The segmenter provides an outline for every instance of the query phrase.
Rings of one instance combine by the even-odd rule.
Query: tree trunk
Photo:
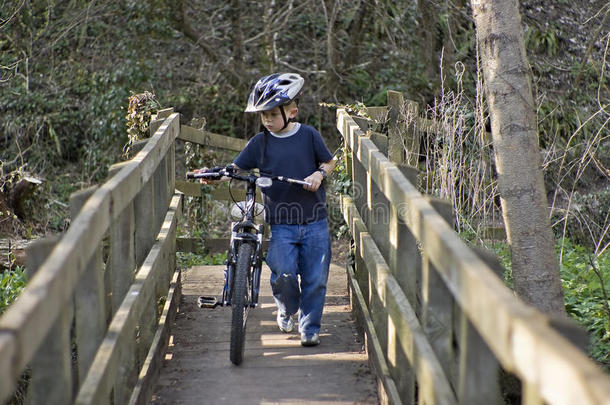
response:
[[[276,62],[274,52],[273,36],[271,24],[272,17],[275,10],[275,0],[270,0],[263,15],[264,39],[264,48],[265,52],[264,59],[268,65],[268,73],[275,72]]]
[[[342,77],[339,74],[339,54],[337,50],[336,28],[337,18],[339,14],[341,3],[335,0],[325,0],[321,2],[326,20],[327,25],[326,32],[327,71],[326,80],[326,91],[330,94],[332,99],[337,99],[336,93]]]
[[[437,6],[436,1],[432,0],[418,0],[417,3],[419,14],[418,18],[420,25],[419,33],[421,36],[420,49],[422,54],[425,67],[425,73],[427,81],[431,84],[433,93],[436,93],[439,88],[440,63],[438,49],[438,30],[438,14],[440,10]]]
[[[347,29],[348,38],[349,44],[348,42],[347,52],[343,55],[344,63],[344,71],[359,63],[360,55],[360,51],[363,46],[363,41],[366,30],[367,22],[370,18],[373,8],[373,3],[367,0],[359,0],[355,15]]]
[[[243,40],[241,18],[242,5],[240,0],[231,0],[231,17],[232,31],[231,29],[232,44],[233,62],[234,60],[233,68],[239,78],[243,78],[245,73],[244,63]]]
[[[521,21],[517,0],[473,0],[472,5],[476,28],[477,41],[481,57],[491,120],[493,142],[503,214],[512,258],[512,267],[515,291],[525,301],[545,312],[565,313],[558,261],[554,249],[554,239],[551,228],[541,166],[541,158],[538,144],[536,118],[532,90],[532,75],[526,57]]]

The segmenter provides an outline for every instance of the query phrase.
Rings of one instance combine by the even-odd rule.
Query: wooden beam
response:
[[[386,106],[381,106],[377,107],[367,107],[366,110],[370,117],[377,123],[384,123],[387,121],[388,117],[388,107]]]
[[[338,111],[338,128],[342,128],[352,150],[357,151],[354,155],[364,166],[372,179],[386,196],[397,208],[399,217],[410,229],[441,276],[457,302],[505,368],[517,374],[526,382],[536,384],[547,402],[561,404],[577,403],[586,404],[600,404],[610,398],[610,377],[604,375],[586,355],[560,335],[550,326],[548,317],[517,299],[495,274],[493,270],[466,245],[431,205],[387,158],[382,155],[371,141],[365,138],[352,136],[358,127],[346,113]],[[547,364],[562,365],[553,371],[542,365]],[[523,350],[523,341],[537,350]],[[539,355],[545,353],[544,359]]]
[[[411,367],[415,369],[420,393],[421,403],[448,404],[455,404],[456,400],[448,379],[423,330],[415,313],[379,251],[372,238],[368,233],[360,233],[359,253],[364,261],[370,274],[370,280],[383,304],[387,315],[380,313],[376,316],[387,316],[392,322],[396,330],[397,342],[407,356],[411,363]]]
[[[347,266],[347,272],[349,284],[355,298],[354,302],[356,305],[355,310],[359,312],[359,317],[363,318],[363,324],[364,330],[367,336],[367,351],[369,355],[369,361],[375,369],[377,377],[380,382],[380,402],[383,404],[394,404],[398,405],[403,403],[397,390],[395,382],[390,374],[384,353],[379,342],[371,316],[367,308],[367,304],[355,275],[354,271],[351,266]]]
[[[133,199],[143,184],[151,178],[155,170],[171,146],[179,131],[179,114],[173,113],[161,126],[143,149],[123,168],[97,190],[87,201],[80,212],[48,258],[42,264],[40,269],[21,293],[19,300],[6,311],[0,319],[0,333],[5,331],[16,335],[17,346],[15,376],[0,376],[0,379],[9,378],[18,378],[40,345],[44,336],[51,328],[63,307],[72,296],[77,283],[112,222]],[[0,398],[6,398],[12,393],[0,392]]]
[[[233,202],[231,195],[237,201],[245,201],[246,197],[246,190],[242,187],[231,186],[231,191],[229,192],[229,182],[224,182],[214,185],[210,185],[204,186],[192,181],[182,181],[178,180],[176,183],[176,189],[187,196],[194,197],[202,197],[205,193],[209,192],[213,201],[226,201]],[[262,192],[257,187],[256,194],[256,202],[262,202]],[[207,187],[207,192],[202,188]]]
[[[67,303],[62,309],[58,318],[51,329],[44,338],[44,343],[38,350],[29,365],[31,374],[26,395],[26,403],[37,404],[53,403],[62,404],[68,403],[72,400],[73,383],[72,352],[70,330],[73,317],[73,306]],[[27,268],[29,277],[38,271],[39,267],[57,243],[58,237],[48,237],[39,239],[28,245],[27,252]]]
[[[179,191],[187,196],[194,197],[202,197],[202,185],[195,182],[191,181],[176,180],[175,184],[175,188]]]
[[[0,397],[0,402],[6,401],[16,388],[16,377],[21,371],[17,369],[18,363],[17,354],[17,342],[16,335],[8,331],[5,330],[0,332],[0,359],[3,359],[0,362],[0,393],[2,393],[2,397]]]
[[[178,139],[194,143],[201,145],[214,147],[234,151],[241,151],[247,145],[248,141],[243,139],[225,136],[194,128],[183,124]]]
[[[180,269],[176,269],[171,281],[170,287],[152,344],[140,372],[137,383],[132,393],[129,405],[144,405],[150,403],[155,385],[157,381],[167,348],[173,323],[178,309],[181,297],[181,292]]]
[[[106,331],[108,315],[107,308],[111,307],[111,292],[106,290],[104,279],[105,273],[112,270],[108,268],[104,269],[102,244],[100,244],[88,264],[88,269],[79,280],[74,296],[74,339],[78,352],[77,360],[78,368],[78,382],[83,381]],[[95,186],[74,193],[70,196],[71,218],[76,218],[87,199],[99,188]]]
[[[110,394],[119,369],[119,355],[122,351],[121,347],[134,337],[130,332],[134,330],[136,323],[145,309],[150,297],[155,293],[155,279],[166,254],[169,244],[173,241],[180,212],[181,202],[181,196],[175,196],[172,202],[156,242],[138,272],[133,283],[111,322],[110,326],[84,382],[82,384],[75,403],[80,405],[96,403]],[[120,392],[126,391],[122,386]],[[131,387],[125,387],[131,392]]]

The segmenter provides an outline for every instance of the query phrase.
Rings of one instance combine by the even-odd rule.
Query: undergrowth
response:
[[[227,252],[222,253],[210,254],[205,255],[196,253],[188,252],[177,252],[176,255],[177,255],[178,267],[183,268],[187,268],[195,266],[212,265],[220,265],[224,264],[227,259]]]
[[[17,265],[14,269],[5,271],[0,274],[0,314],[2,314],[18,296],[21,291],[24,287],[26,283],[26,276],[25,269]]]
[[[589,249],[580,245],[573,244],[570,240],[564,239],[557,246],[558,253],[562,251],[560,258],[560,269],[565,298],[566,312],[588,331],[591,339],[590,350],[590,355],[610,373],[610,304],[608,293],[610,286],[610,256],[607,252],[595,257]]]

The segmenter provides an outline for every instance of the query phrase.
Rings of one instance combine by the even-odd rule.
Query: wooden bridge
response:
[[[416,145],[417,138],[407,139],[390,126],[387,136],[367,131],[367,123],[338,110],[337,127],[351,153],[347,160],[354,182],[354,196],[342,196],[342,211],[355,243],[354,260],[346,265],[350,303],[365,336],[367,353],[378,382],[380,402],[396,404],[505,404],[508,393],[516,393],[523,404],[610,404],[610,379],[570,339],[571,325],[542,314],[517,299],[496,274],[502,270],[494,257],[466,246],[451,227],[451,210],[446,203],[422,195],[412,183],[413,171],[401,145]],[[71,198],[72,220],[70,228],[60,237],[39,240],[28,247],[29,282],[18,299],[0,319],[0,401],[8,401],[17,389],[24,390],[27,404],[149,404],[173,334],[181,331],[172,329],[177,311],[188,307],[181,298],[182,276],[176,264],[176,250],[189,245],[176,239],[176,227],[182,211],[185,186],[176,182],[175,149],[176,139],[239,150],[244,142],[180,125],[179,114],[164,109],[151,124],[152,134],[132,160],[112,166],[105,184],[75,193]],[[389,93],[389,107],[377,111],[395,115],[398,93]],[[246,396],[243,403],[264,403],[258,397]],[[330,376],[337,358],[324,362]],[[240,379],[235,383],[247,386],[254,382]],[[188,374],[177,383],[189,385]],[[514,381],[509,390],[501,382]]]

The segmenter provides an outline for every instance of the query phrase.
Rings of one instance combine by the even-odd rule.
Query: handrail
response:
[[[344,198],[343,211],[356,243],[356,268],[353,281],[364,287],[365,309],[370,311],[388,363],[395,363],[402,356],[408,359],[409,364],[399,368],[400,372],[410,368],[415,370],[420,396],[429,394],[433,403],[485,403],[484,399],[468,399],[468,386],[485,384],[481,381],[469,381],[466,368],[473,350],[489,348],[504,369],[517,375],[523,384],[524,404],[538,404],[543,400],[550,404],[610,404],[610,379],[581,351],[551,326],[554,320],[522,302],[503,284],[492,267],[463,242],[425,196],[421,195],[403,174],[367,136],[344,110],[337,110],[337,126],[352,153],[353,178],[363,191],[352,199]],[[430,387],[422,372],[423,362],[429,362],[428,371],[435,373],[441,371],[450,383],[454,398],[438,386]],[[434,356],[421,354],[427,343],[410,341],[418,330],[424,330],[430,345],[434,348]],[[477,346],[468,344],[474,333],[483,338]],[[382,222],[374,210],[386,206],[386,211]],[[399,388],[402,396],[414,395],[412,388]],[[497,380],[494,369],[484,371]],[[415,319],[410,314],[410,306],[417,315]],[[437,361],[443,370],[433,366]],[[459,352],[468,346],[468,352]]]
[[[175,222],[180,212],[181,196],[174,197],[174,142],[180,131],[179,114],[173,113],[165,119],[140,152],[131,160],[120,165],[120,169],[102,185],[88,191],[86,200],[75,198],[76,214],[69,228],[56,243],[41,242],[50,253],[41,255],[33,252],[32,257],[39,257],[37,265],[28,267],[37,270],[16,301],[0,318],[0,402],[11,396],[16,382],[28,365],[32,367],[30,385],[42,387],[35,395],[34,403],[70,403],[80,384],[87,380],[87,371],[97,350],[86,346],[82,339],[87,330],[98,331],[95,344],[99,345],[104,334],[112,335],[112,330],[106,331],[108,322],[113,325],[124,303],[123,299],[134,279],[137,285],[142,269],[137,272],[141,265],[151,265],[149,249],[163,249],[164,257],[154,264],[163,269],[155,271],[152,296],[149,289],[137,299],[138,305],[147,305],[150,298],[152,308],[156,309],[156,295],[162,292],[167,293],[174,266],[171,258],[174,247]],[[48,367],[48,373],[38,372],[33,363],[41,362],[49,342],[57,343],[57,357],[55,367]],[[70,368],[71,343],[83,344],[76,348],[78,357],[77,386],[71,386]],[[133,385],[124,388],[113,381],[106,386],[107,391],[114,386],[119,403],[126,403]],[[59,389],[44,386],[43,382],[57,377],[52,374],[64,374]],[[148,312],[140,322],[140,328],[149,327],[147,321],[152,317],[156,326],[156,314]],[[71,319],[75,315],[77,336],[70,336]],[[110,252],[103,265],[102,250],[105,243],[109,245]],[[51,393],[66,388],[70,388],[55,401]],[[155,331],[141,331],[150,343]],[[157,234],[162,227],[162,232],[156,245]],[[149,348],[140,347],[145,356]],[[105,402],[100,397],[92,401]],[[82,295],[85,288],[90,295]],[[166,218],[168,207],[171,216]]]

